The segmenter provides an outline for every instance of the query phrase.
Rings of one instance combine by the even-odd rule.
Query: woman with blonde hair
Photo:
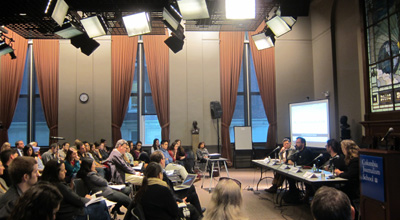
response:
[[[348,179],[348,181],[341,190],[345,192],[349,196],[350,200],[358,199],[359,197],[359,152],[360,148],[357,145],[353,140],[343,140],[341,143],[341,148],[343,153],[345,157],[346,170],[335,169],[336,176],[343,178]]]
[[[205,213],[203,220],[239,220],[247,219],[242,213],[242,206],[241,183],[238,181],[233,179],[227,178],[221,178],[214,191],[211,198],[210,204]]]

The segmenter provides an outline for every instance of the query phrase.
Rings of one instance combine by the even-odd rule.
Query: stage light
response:
[[[293,26],[296,22],[297,17],[285,16],[281,16],[281,17],[290,27],[294,27]]]
[[[141,13],[134,14],[126,16],[123,17],[123,20],[128,36],[132,36],[145,34],[151,32],[151,24],[149,16],[149,14],[145,12],[141,12]]]
[[[254,19],[255,17],[256,5],[255,0],[225,0],[226,18],[229,19]]]
[[[103,18],[99,15],[94,16],[88,17],[80,20],[89,37],[92,38],[105,35],[107,34],[108,29]]]
[[[261,50],[269,48],[274,46],[275,42],[275,36],[270,29],[267,29],[267,31],[252,36],[252,38],[258,50]]]
[[[13,48],[4,41],[0,41],[0,56],[7,54],[8,54],[14,51]]]
[[[180,52],[178,51],[182,50],[184,43],[184,37],[181,39],[173,33],[170,34],[172,35],[163,42],[175,53]]]
[[[182,19],[182,18],[176,11],[176,10],[170,7],[163,9],[163,21],[166,26],[172,31],[177,31],[179,26]]]
[[[63,0],[57,0],[56,5],[55,3],[54,9],[53,6],[53,0],[49,0],[48,4],[45,11],[45,14],[48,14],[51,10],[53,8],[52,13],[51,17],[53,18],[56,23],[60,26],[62,26],[65,18],[68,11],[69,7],[65,1]]]
[[[268,26],[272,31],[275,35],[275,36],[279,37],[288,32],[291,31],[291,27],[279,16],[274,16],[274,17],[267,21],[266,23]]]
[[[55,28],[54,33],[64,38],[69,39],[76,36],[83,34],[83,32],[78,28],[70,22],[66,22],[68,23],[65,23],[60,27]]]
[[[72,38],[71,39],[71,44],[77,48],[80,48],[82,53],[83,53],[88,56],[92,53],[98,48],[100,44],[96,41],[90,38],[89,37],[86,33],[79,35]]]
[[[187,20],[196,19],[202,19],[209,18],[209,15],[207,5],[205,0],[177,0],[177,3],[183,19]]]
[[[16,59],[17,58],[14,52],[15,51],[13,51],[9,53],[11,57],[11,59]]]

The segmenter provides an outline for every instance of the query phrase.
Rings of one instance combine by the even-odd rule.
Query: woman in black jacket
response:
[[[152,161],[147,167],[145,171],[142,185],[140,189],[137,193],[135,197],[135,203],[138,204],[138,203],[142,205],[144,213],[146,219],[159,220],[176,220],[178,217],[178,213],[179,211],[178,206],[167,183],[162,180],[163,176],[162,172],[163,170],[159,164]]]
[[[345,163],[347,166],[347,170],[343,171],[339,170],[340,169],[335,169],[335,174],[342,178],[348,179],[348,181],[341,190],[345,192],[349,196],[350,200],[359,199],[360,194],[359,181],[359,151],[360,149],[353,140],[344,140],[341,142],[341,146],[344,156],[345,154]]]
[[[109,214],[108,209],[104,201],[99,202],[93,204],[86,207],[85,205],[91,198],[90,194],[85,196],[86,197],[81,197],[74,192],[64,181],[66,172],[64,163],[65,162],[53,159],[46,163],[45,169],[44,169],[41,180],[49,182],[58,188],[62,195],[63,199],[60,205],[60,208],[56,215],[56,219],[59,220],[67,219],[86,220],[89,215],[89,219],[104,220],[110,220],[111,218]]]
[[[81,167],[77,174],[77,177],[82,179],[85,183],[90,192],[95,193],[102,191],[101,195],[109,200],[118,203],[113,207],[112,213],[116,212],[120,215],[125,214],[118,209],[123,205],[127,208],[130,204],[131,200],[128,195],[132,192],[130,187],[126,187],[122,189],[122,192],[109,188],[107,180],[102,177],[97,173],[95,164],[93,159],[89,158],[83,158],[82,161]]]

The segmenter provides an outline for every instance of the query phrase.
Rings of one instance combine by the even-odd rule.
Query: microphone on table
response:
[[[268,154],[268,156],[272,154],[281,148],[279,145],[278,147],[276,147],[273,151]]]
[[[309,163],[307,164],[310,165],[311,164],[318,159],[324,156],[323,155],[322,153],[320,154]]]
[[[386,140],[389,135],[394,131],[393,127],[390,127],[385,135],[381,140],[382,141]]]

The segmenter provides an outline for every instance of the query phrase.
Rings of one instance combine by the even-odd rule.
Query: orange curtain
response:
[[[0,143],[8,141],[8,130],[11,124],[17,104],[21,88],[25,65],[28,42],[27,40],[10,30],[8,29],[9,33],[6,35],[14,40],[12,47],[17,58],[12,60],[9,54],[1,56],[0,79],[0,120],[3,124],[3,129],[0,130]]]
[[[166,35],[144,35],[143,38],[144,49],[146,57],[147,70],[148,74],[151,91],[153,100],[160,125],[162,129],[162,139],[167,140],[169,139],[169,131],[170,119],[169,114],[170,110],[169,105],[169,49],[164,42]]]
[[[277,125],[276,102],[275,70],[275,60],[274,47],[262,50],[258,50],[255,45],[253,40],[251,38],[250,44],[254,65],[261,97],[266,114],[269,124],[267,140],[267,148],[274,148],[276,145]],[[255,32],[249,32],[249,36],[259,33],[265,26],[264,21],[257,29]]]
[[[128,107],[133,82],[136,58],[137,51],[138,37],[118,36],[112,35],[112,104],[112,134],[113,144],[117,141],[122,138],[121,131],[120,129],[123,123],[124,118]]]
[[[223,111],[221,123],[222,151],[222,156],[228,159],[228,164],[232,166],[232,155],[231,148],[229,131],[229,127],[231,123],[235,108],[236,103],[238,86],[240,74],[240,70],[242,62],[244,39],[244,32],[220,32],[220,74],[221,96],[221,104]]]
[[[33,51],[38,84],[41,102],[44,113],[45,118],[50,131],[50,136],[58,136],[58,87],[59,65],[59,40],[33,40]],[[55,140],[49,140],[49,147],[53,141],[54,143]]]

